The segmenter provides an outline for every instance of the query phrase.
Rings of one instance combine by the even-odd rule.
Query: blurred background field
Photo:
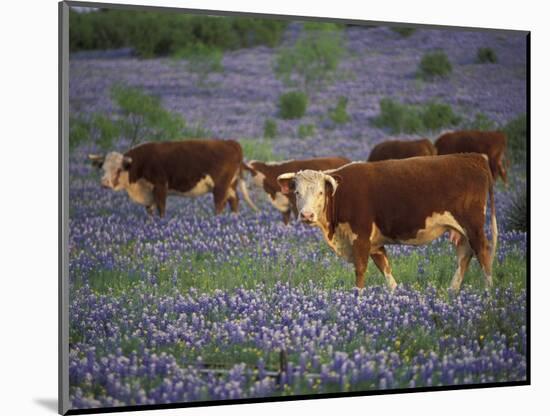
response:
[[[527,203],[526,198],[526,39],[522,33],[337,24],[110,10],[70,14],[70,186],[71,398],[74,407],[86,407],[453,384],[524,380],[526,368]],[[211,196],[169,199],[166,218],[152,220],[123,194],[100,189],[99,174],[85,161],[88,152],[123,151],[143,141],[210,138],[235,139],[242,144],[246,159],[273,160],[337,155],[365,161],[374,145],[390,137],[436,139],[442,131],[465,128],[484,130],[503,129],[507,132],[510,164],[508,187],[497,184],[497,216],[501,233],[494,274],[496,290],[486,292],[478,263],[474,259],[465,279],[463,292],[455,298],[446,291],[456,266],[454,250],[444,238],[421,248],[391,247],[388,253],[400,288],[391,296],[374,264],[369,263],[366,292],[353,291],[353,268],[331,252],[318,231],[296,223],[285,227],[261,191],[250,192],[260,212],[241,205],[241,214],[213,216]],[[225,363],[226,373],[205,373],[211,363]],[[283,369],[278,360],[281,349],[289,354]]]

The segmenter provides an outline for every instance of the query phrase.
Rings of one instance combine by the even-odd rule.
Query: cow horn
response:
[[[105,156],[103,155],[93,154],[89,154],[88,157],[89,160],[91,160],[93,166],[98,167],[96,168],[101,168],[102,165],[105,159]]]
[[[104,155],[93,154],[89,154],[88,157],[91,161],[103,161],[105,157]]]
[[[291,172],[290,173],[286,173],[282,174],[277,177],[277,180],[291,179],[295,178],[296,174],[297,173]]]
[[[325,180],[329,182],[332,185],[333,191],[332,193],[333,197],[336,191],[336,187],[337,189],[338,184],[337,180],[333,177],[329,175],[325,175]]]

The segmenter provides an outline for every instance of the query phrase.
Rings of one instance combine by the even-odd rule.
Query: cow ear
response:
[[[325,182],[327,189],[327,193],[330,193],[329,192],[333,195],[334,195],[338,186],[341,182],[343,178],[339,175],[335,175],[331,174],[332,175],[325,175]]]
[[[295,173],[286,173],[278,176],[277,181],[280,187],[283,194],[289,194],[295,190]]]
[[[88,158],[91,162],[93,164],[91,165],[97,168],[101,168],[104,162],[105,158],[105,156],[103,155],[94,154],[90,154],[89,153]]]
[[[125,170],[129,170],[131,166],[132,160],[132,158],[127,156],[124,156],[122,162],[122,169]]]

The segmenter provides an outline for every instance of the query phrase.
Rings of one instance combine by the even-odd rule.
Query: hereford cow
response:
[[[233,212],[238,212],[238,196],[236,190],[238,184],[244,198],[252,208],[257,209],[248,196],[245,183],[242,177],[242,150],[240,144],[231,140],[189,140],[169,142],[155,142],[138,145],[124,154],[110,151],[106,156],[88,155],[95,166],[102,168],[104,173],[101,182],[103,186],[118,191],[125,190],[133,201],[146,207],[148,213],[152,216],[156,207],[160,216],[164,217],[167,195],[199,196],[209,192],[213,193],[216,214],[221,214],[226,201]]]
[[[300,218],[303,222],[321,228],[326,241],[335,252],[355,265],[356,286],[362,289],[369,255],[385,277],[390,288],[394,289],[396,285],[384,246],[390,244],[424,245],[450,230],[461,235],[457,246],[458,266],[450,287],[458,291],[471,258],[475,254],[483,270],[487,286],[492,286],[491,270],[497,242],[497,229],[491,175],[486,158],[478,154],[464,154],[433,157],[420,157],[371,163],[351,163],[338,169],[321,172],[310,170],[281,174],[278,179],[283,194],[294,193]],[[492,241],[491,253],[484,231],[486,203],[488,193],[491,201]]]
[[[372,150],[369,156],[368,161],[370,162],[393,159],[403,159],[418,156],[428,156],[437,155],[437,150],[429,139],[421,139],[412,141],[406,140],[390,140],[377,144]]]
[[[436,140],[435,145],[438,155],[472,152],[484,154],[489,158],[489,164],[493,178],[496,180],[497,176],[500,176],[504,183],[507,183],[507,176],[505,166],[505,156],[507,144],[507,139],[505,134],[500,131],[457,131],[445,133]]]
[[[293,194],[287,195],[283,195],[277,182],[277,177],[283,173],[294,172],[305,169],[322,170],[333,169],[344,165],[350,162],[348,159],[340,157],[332,157],[328,158],[318,158],[302,160],[294,160],[278,162],[267,162],[251,161],[244,167],[251,173],[254,184],[263,189],[267,195],[268,199],[273,206],[282,213],[284,223],[288,225],[292,211],[297,218],[296,202]]]

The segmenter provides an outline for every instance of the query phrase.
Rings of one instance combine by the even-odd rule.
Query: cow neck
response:
[[[327,233],[327,239],[332,240],[336,228],[337,222],[337,218],[336,205],[334,200],[335,198],[335,193],[333,196],[331,192],[325,192],[325,208],[323,214],[323,218],[321,222],[321,226]]]
[[[268,166],[262,163],[257,163],[254,167],[258,172],[264,175],[263,187],[264,191],[268,193],[270,196],[275,197],[276,192],[280,191],[276,179],[276,175],[269,171]]]

